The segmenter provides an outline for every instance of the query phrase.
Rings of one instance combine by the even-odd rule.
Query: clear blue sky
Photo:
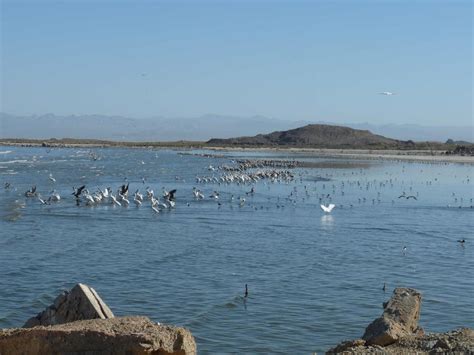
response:
[[[211,113],[246,116],[259,115],[292,120],[322,120],[336,122],[411,123],[441,125],[472,125],[473,78],[472,35],[473,8],[470,1],[383,1],[268,1],[149,1],[141,0],[125,1],[89,0],[49,1],[2,0],[1,17],[1,111],[16,114],[111,114],[138,117],[157,116],[194,116]],[[376,95],[383,91],[397,92],[395,96]]]

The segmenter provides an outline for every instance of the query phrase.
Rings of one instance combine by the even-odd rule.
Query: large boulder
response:
[[[376,345],[385,346],[394,343],[400,338],[412,335],[423,335],[422,329],[418,327],[418,323],[420,315],[422,294],[416,290],[408,288],[396,288],[390,300],[384,304],[384,311],[381,317],[374,320],[366,329],[362,338],[366,341],[367,345]]]
[[[54,300],[53,304],[40,313],[36,316],[29,319],[24,325],[24,327],[34,327],[40,325],[53,325],[88,319],[106,319],[115,317],[109,307],[105,304],[94,289],[84,284],[78,283],[72,289],[61,294]]]
[[[4,355],[63,354],[109,355],[115,354],[139,355],[146,354],[167,355],[174,354],[179,355],[196,354],[196,343],[191,333],[183,328],[161,325],[155,323],[146,317],[116,317],[118,318],[86,320],[51,326],[39,326],[32,328],[5,329],[0,331],[0,354]]]

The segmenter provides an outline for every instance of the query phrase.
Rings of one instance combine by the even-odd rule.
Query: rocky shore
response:
[[[17,354],[86,354],[90,355],[97,354],[103,355],[122,354],[132,355],[157,354],[173,354],[177,355],[196,354],[196,346],[194,338],[188,330],[178,327],[161,325],[153,322],[146,317],[121,317],[106,319],[97,319],[77,321],[51,326],[38,326],[31,328],[24,328],[0,330],[0,355]]]
[[[367,326],[362,338],[343,342],[327,351],[327,355],[340,354],[348,355],[377,354],[451,354],[474,354],[474,330],[466,328],[443,333],[425,334],[424,330],[418,326],[421,309],[422,294],[418,291],[408,288],[396,288],[390,300],[383,304],[384,309],[382,315]]]
[[[148,318],[140,316],[124,317],[115,317],[110,309],[93,288],[83,284],[78,284],[70,290],[59,295],[51,305],[34,317],[27,320],[23,328],[7,329],[0,330],[0,355],[70,354],[107,355],[117,354],[132,355],[154,354],[159,355],[185,355],[197,353],[196,343],[190,331],[179,327],[164,325],[153,322]]]
[[[406,336],[399,339],[394,343],[388,346],[370,345],[365,345],[365,341],[361,339],[344,342],[334,348],[329,350],[326,354],[359,355],[367,354],[390,355],[411,354],[422,355],[445,354],[461,355],[474,354],[474,332],[472,329],[464,328],[444,333],[434,333],[421,336]]]

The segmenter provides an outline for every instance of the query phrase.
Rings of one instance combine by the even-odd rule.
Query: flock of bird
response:
[[[288,195],[275,197],[276,207],[281,208],[310,200],[314,197],[318,198],[319,205],[322,211],[327,214],[332,212],[336,207],[341,208],[347,207],[353,208],[355,204],[363,204],[367,203],[378,204],[385,202],[380,192],[386,188],[394,188],[395,184],[401,185],[404,189],[397,199],[412,200],[417,201],[420,193],[413,191],[413,185],[405,185],[404,181],[398,181],[396,177],[390,176],[382,180],[369,180],[361,178],[356,179],[354,175],[360,174],[363,178],[363,169],[353,172],[345,179],[331,182],[332,176],[327,174],[316,180],[319,184],[310,184],[306,180],[308,169],[297,169],[303,166],[301,162],[294,160],[245,159],[247,160],[231,160],[231,165],[226,164],[218,166],[208,165],[207,170],[212,173],[208,175],[197,175],[195,179],[196,185],[192,190],[192,197],[195,201],[206,200],[216,201],[218,206],[223,205],[222,193],[226,186],[232,185],[241,186],[249,186],[249,191],[242,192],[238,197],[231,193],[228,199],[231,203],[236,199],[241,207],[245,205],[247,196],[253,197],[256,192],[256,186],[264,186],[259,188],[259,192],[273,184],[295,185]],[[77,205],[96,206],[110,204],[116,206],[127,207],[132,204],[136,206],[149,205],[152,211],[159,213],[163,210],[176,208],[176,189],[169,191],[163,189],[161,194],[155,194],[152,188],[147,187],[143,193],[138,188],[133,194],[129,193],[130,183],[120,185],[115,192],[111,187],[101,188],[91,191],[84,185],[77,187],[73,187],[72,195]],[[62,198],[59,192],[54,189],[46,196],[38,192],[36,186],[33,186],[23,194],[28,198],[36,198],[41,204],[46,205],[59,202]],[[344,204],[346,187],[367,192],[349,203]],[[464,202],[464,198],[458,197],[454,191],[452,195],[453,200],[446,207],[452,207],[457,204],[461,207]],[[202,185],[216,185],[209,194],[204,192],[202,188],[195,187]],[[51,184],[56,183],[56,178],[50,173],[48,177]],[[13,185],[9,182],[5,182],[4,188],[10,190]],[[424,184],[428,186],[433,184],[433,180],[428,180]],[[397,197],[390,200],[393,206]],[[469,208],[473,208],[471,199]],[[145,184],[145,177],[141,184]],[[177,175],[176,180],[181,180]],[[302,186],[297,186],[298,181]],[[341,202],[336,204],[336,199]]]
[[[126,207],[130,205],[131,201],[138,207],[148,201],[151,208],[155,213],[160,213],[160,210],[174,208],[176,204],[175,197],[176,189],[168,191],[163,189],[161,198],[148,186],[143,195],[138,188],[129,198],[129,183],[120,186],[115,193],[110,186],[104,189],[98,188],[92,193],[83,185],[79,187],[73,187],[73,191],[71,194],[75,199],[77,205],[85,204],[87,206],[95,206],[108,203],[113,205]],[[37,190],[35,185],[24,193],[25,197],[30,198],[37,198],[40,203],[44,205],[49,205],[60,201],[62,196],[55,190],[51,191],[50,196],[45,200]],[[10,188],[12,184],[6,183],[4,188]],[[50,174],[50,179],[56,181]]]
[[[397,176],[388,176],[384,179],[366,179],[364,170],[352,170],[350,174],[344,172],[336,182],[328,172],[324,177],[318,177],[313,184],[308,181],[308,169],[300,169],[302,164],[294,160],[274,160],[249,159],[245,160],[231,160],[232,165],[208,166],[209,175],[196,175],[191,197],[195,201],[215,201],[219,207],[227,202],[231,204],[236,201],[240,207],[245,206],[249,198],[252,202],[255,195],[265,196],[265,189],[269,189],[272,184],[290,185],[291,191],[286,196],[266,197],[268,202],[274,201],[278,209],[307,202],[316,199],[324,214],[330,214],[336,208],[353,208],[355,204],[363,205],[369,202],[373,205],[387,202],[381,194],[384,189],[402,187],[402,192],[390,200],[393,206],[397,200],[409,200],[418,201],[419,192],[413,190],[414,184],[398,180]],[[139,188],[130,194],[130,183],[122,184],[114,191],[111,187],[97,188],[92,192],[84,185],[73,187],[70,195],[78,206],[82,205],[91,207],[110,204],[119,207],[127,207],[132,204],[137,207],[148,206],[156,215],[165,210],[173,210],[176,206],[176,189],[168,191],[164,188],[157,195],[149,185],[142,193]],[[35,184],[23,194],[28,199],[37,199],[41,205],[49,205],[59,203],[63,198],[57,190],[53,189],[47,196],[43,196],[37,189]],[[465,200],[452,191],[450,203],[446,207],[463,207]],[[236,196],[224,190],[232,185],[241,189],[242,193]],[[352,201],[348,204],[345,196],[348,187],[352,193]],[[15,189],[10,182],[4,182],[4,190]],[[430,187],[438,178],[433,178],[422,183]],[[256,201],[252,207],[256,210],[264,208],[261,197],[259,209]],[[56,184],[56,178],[50,173],[48,178],[51,184]],[[366,193],[355,198],[354,190]],[[464,247],[465,238],[456,241]],[[469,198],[469,208],[473,208],[473,199]],[[408,249],[404,245],[402,252],[405,256]],[[469,176],[462,183],[470,183]],[[143,178],[141,183],[143,187],[147,179]],[[90,158],[94,160],[98,157],[94,155]],[[184,180],[176,175],[176,180]],[[211,185],[211,192],[208,192]]]

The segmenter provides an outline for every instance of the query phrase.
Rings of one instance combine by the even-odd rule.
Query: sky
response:
[[[473,9],[471,1],[385,0],[279,1],[261,0],[167,1],[135,0],[131,1],[91,0],[48,1],[38,0],[1,0],[0,112],[22,115],[52,113],[59,114],[99,114],[135,117],[193,117],[210,113],[239,116],[259,115],[288,120],[323,120],[328,122],[411,123],[437,125],[473,125],[473,74],[472,29]],[[383,91],[395,92],[393,96],[378,95]]]

